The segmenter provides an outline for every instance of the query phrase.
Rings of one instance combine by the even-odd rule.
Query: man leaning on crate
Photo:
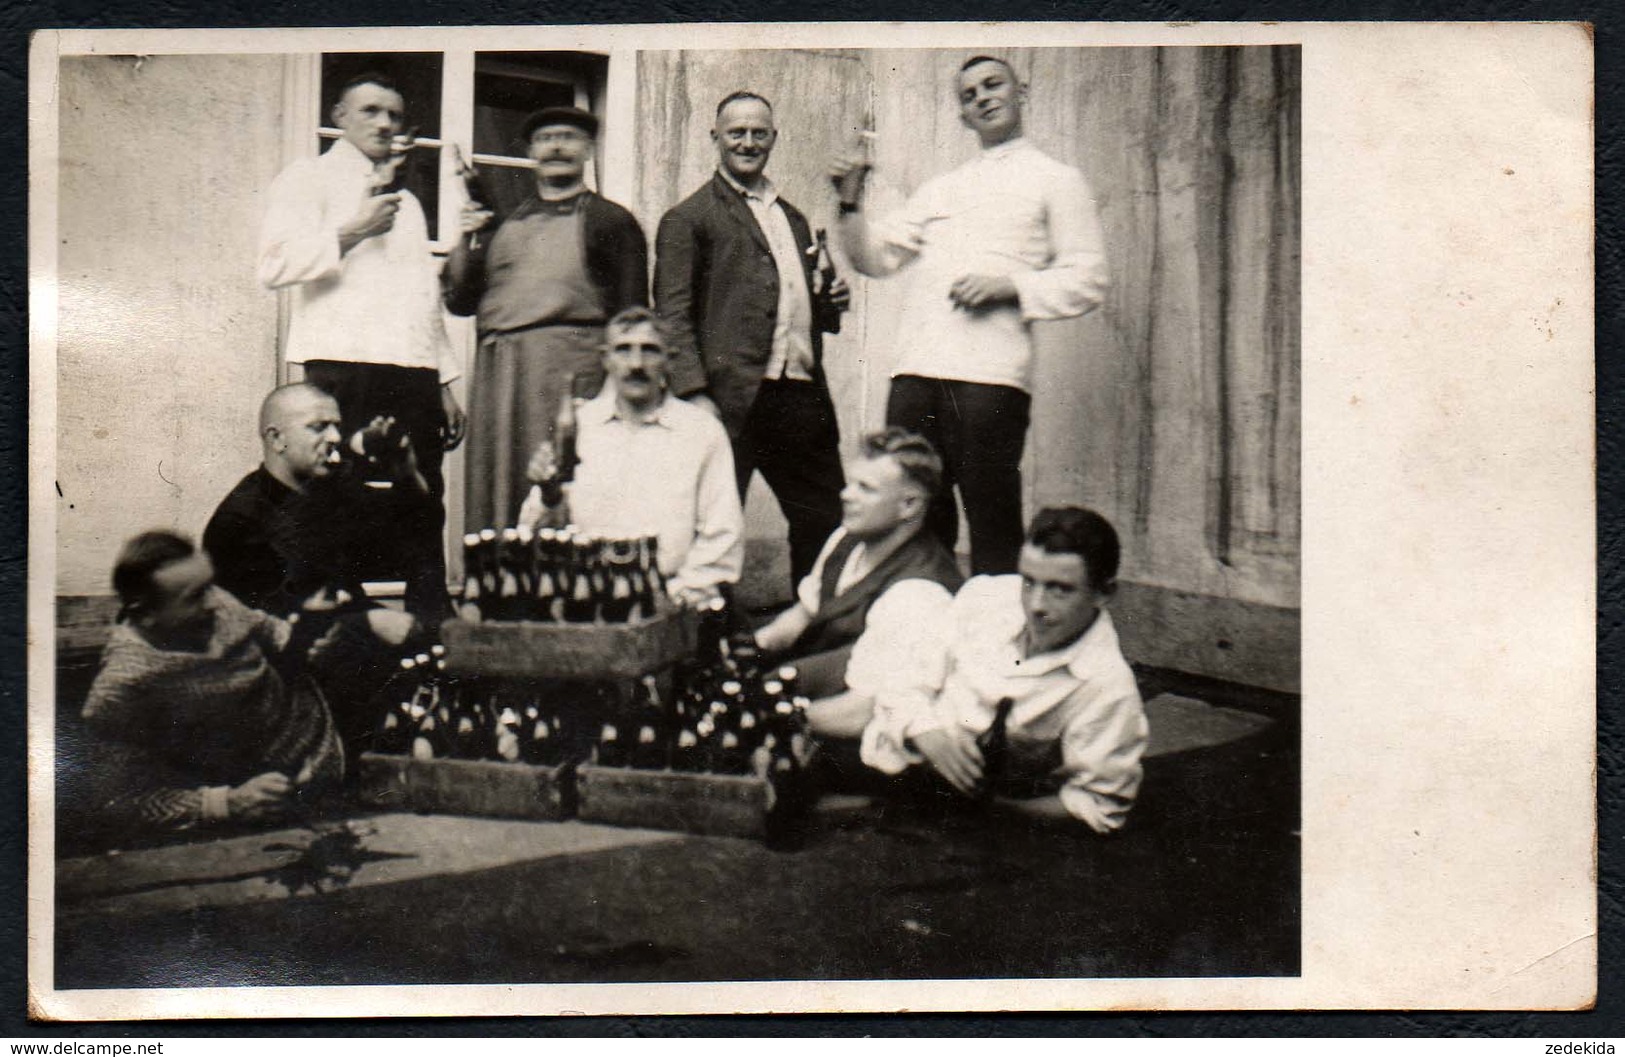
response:
[[[606,378],[602,392],[576,409],[578,466],[561,506],[547,507],[540,484],[532,488],[519,511],[518,524],[533,527],[573,524],[583,534],[612,537],[657,536],[660,568],[674,600],[687,605],[703,604],[737,581],[743,567],[743,513],[735,485],[732,454],[726,431],[712,415],[668,393],[668,343],[660,320],[646,308],[634,307],[620,312],[606,325],[602,354]],[[554,446],[545,442],[531,459],[531,479],[540,482],[556,475]]]

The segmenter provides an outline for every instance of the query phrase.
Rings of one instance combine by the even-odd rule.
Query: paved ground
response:
[[[941,819],[895,803],[845,795],[822,800],[800,850],[775,853],[755,842],[566,823],[516,823],[401,814],[357,815],[322,839],[303,829],[94,853],[59,837],[56,986],[64,988],[270,984],[570,982],[973,977],[1291,975],[1299,966],[1298,742],[1293,708],[1252,709],[1258,696],[1208,686],[1204,700],[1248,707],[1234,711],[1164,694],[1151,678],[1153,747],[1141,800],[1125,832],[1105,840],[1071,826],[1027,824],[1007,815]]]

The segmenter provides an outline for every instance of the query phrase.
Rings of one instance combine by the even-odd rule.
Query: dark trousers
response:
[[[446,566],[441,536],[445,522],[443,473],[445,416],[436,369],[313,359],[305,363],[305,380],[331,394],[339,404],[343,432],[347,438],[379,416],[393,416],[411,439],[417,465],[436,500],[437,517],[418,530],[423,538],[402,540],[393,567],[368,571],[380,578],[400,578],[406,582],[406,607],[417,617],[435,625],[449,613]]]
[[[1020,463],[1029,422],[1030,395],[1013,387],[904,375],[891,379],[886,422],[920,433],[936,447],[944,462],[943,488],[929,512],[927,526],[952,551],[957,541],[958,519],[952,490],[957,486],[969,529],[972,575],[1014,573],[1024,535]]]
[[[764,379],[742,429],[732,442],[738,488],[743,499],[753,473],[759,470],[778,501],[788,523],[792,589],[811,571],[820,549],[841,522],[840,494],[846,484],[839,454],[839,434],[834,408],[826,386],[813,382]]]

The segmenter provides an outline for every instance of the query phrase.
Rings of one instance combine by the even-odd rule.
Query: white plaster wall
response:
[[[218,500],[259,458],[253,422],[261,396],[276,382],[276,298],[254,283],[254,249],[264,193],[279,167],[282,132],[282,56],[70,56],[61,62],[60,105],[58,392],[58,594],[105,594],[113,558],[122,540],[146,528],[169,527],[198,536]]]

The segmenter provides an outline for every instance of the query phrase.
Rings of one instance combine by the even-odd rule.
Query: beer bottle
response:
[[[817,278],[817,287],[813,294],[816,328],[827,333],[836,334],[840,333],[842,312],[830,302],[832,288],[838,277],[834,261],[829,249],[826,229],[820,228],[815,231],[815,244],[813,248]]]
[[[696,738],[696,748],[693,756],[694,770],[705,773],[716,773],[719,769],[719,735],[713,714],[708,713],[698,718],[693,728]]]
[[[554,508],[562,497],[562,486],[573,481],[580,460],[577,447],[578,429],[575,389],[578,379],[573,375],[563,389],[555,418],[552,438],[556,453],[557,471],[551,481],[542,485],[544,503]]]
[[[749,753],[745,748],[738,733],[730,729],[723,729],[720,736],[716,771],[721,774],[740,775],[749,773]]]
[[[401,659],[400,668],[380,696],[386,708],[375,737],[374,748],[379,753],[398,755],[407,753],[410,749],[414,728],[411,710],[417,698],[416,662],[410,657]]]
[[[535,535],[535,579],[532,610],[533,620],[550,621],[556,619],[555,606],[559,591],[556,577],[554,553],[556,534],[552,528],[543,528]]]
[[[448,757],[449,751],[445,726],[438,708],[424,706],[412,741],[411,754],[415,760],[429,760]]]
[[[474,165],[464,157],[458,144],[451,143],[453,167],[458,176],[462,179],[469,202],[477,208],[496,212],[496,199],[490,192]],[[474,251],[480,248],[484,230],[468,233],[468,249]]]
[[[522,728],[521,747],[521,757],[527,764],[551,766],[556,763],[561,752],[552,723],[535,704],[526,707]]]
[[[570,572],[571,590],[564,603],[564,620],[574,623],[591,623],[597,615],[597,601],[593,579],[587,563],[592,544],[589,539],[578,537],[571,543]]]
[[[626,767],[629,761],[627,748],[613,717],[608,717],[601,726],[594,760],[600,767]]]
[[[466,622],[478,622],[482,619],[481,576],[481,541],[478,533],[468,533],[463,538],[464,580],[458,610],[459,617]]]
[[[645,557],[645,568],[650,581],[653,600],[657,606],[662,604],[667,594],[667,583],[665,575],[659,564],[659,540],[657,534],[649,533],[643,537],[643,550]]]
[[[484,606],[493,609],[500,594],[500,571],[498,567],[498,534],[495,529],[485,528],[479,532],[481,560],[479,564],[481,576],[481,597]],[[485,615],[489,618],[493,613],[486,610]]]
[[[699,737],[694,726],[685,724],[679,730],[673,748],[671,765],[673,770],[685,772],[696,772],[704,770],[701,754]]]
[[[511,705],[504,703],[497,714],[494,743],[495,757],[505,762],[518,762],[522,755],[522,744],[520,732],[521,721],[518,713]]]
[[[631,752],[630,766],[640,769],[660,769],[666,767],[668,762],[669,737],[666,711],[661,699],[655,676],[647,675],[642,678],[638,693],[636,739]]]
[[[1006,697],[998,702],[992,722],[988,728],[976,737],[976,743],[983,760],[983,778],[979,792],[982,799],[991,798],[996,785],[1002,781],[1008,768],[1008,719],[1014,703],[1013,699]]]
[[[503,620],[518,620],[523,618],[523,602],[524,596],[519,575],[518,534],[516,528],[504,528],[501,533],[499,546],[500,586],[497,605],[497,618]]]
[[[607,555],[605,594],[601,604],[604,621],[612,623],[625,623],[631,620],[638,600],[632,572],[635,555],[634,540],[605,540],[603,552]]]
[[[717,596],[701,607],[697,636],[696,658],[702,669],[715,670],[723,665],[726,657],[726,642],[728,619],[725,600]]]

